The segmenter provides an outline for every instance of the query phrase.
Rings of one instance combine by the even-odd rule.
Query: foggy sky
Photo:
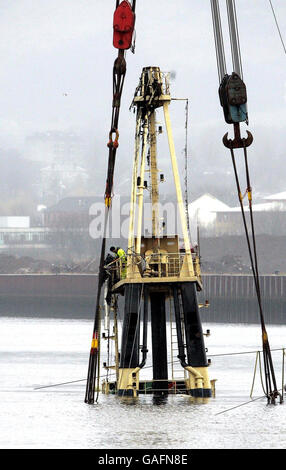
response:
[[[71,130],[87,135],[94,148],[94,164],[105,171],[107,160],[107,144],[111,115],[112,85],[112,68],[117,52],[112,45],[112,20],[116,0],[0,0],[0,58],[1,64],[0,87],[1,100],[0,115],[0,148],[22,150],[25,137],[35,131],[58,130]],[[120,188],[120,182],[129,172],[133,154],[135,119],[129,108],[142,68],[151,65],[159,66],[164,71],[176,70],[176,78],[172,83],[171,92],[174,97],[190,99],[189,128],[189,152],[192,178],[200,178],[199,172],[208,167],[223,172],[230,166],[230,156],[221,141],[223,135],[232,129],[224,121],[218,97],[218,80],[210,4],[209,0],[137,0],[136,37],[135,55],[127,51],[127,74],[123,94],[119,128],[120,132],[120,143],[117,160],[115,189]],[[285,176],[285,187],[277,186],[277,191],[286,190],[285,152],[286,136],[286,58],[276,28],[268,0],[236,0],[240,36],[243,71],[248,93],[249,128],[254,136],[254,143],[249,151],[249,159],[254,171],[254,186],[259,183],[266,193],[274,189],[276,175]],[[184,143],[184,104],[172,102],[171,115],[178,156],[181,166]],[[286,0],[273,0],[282,33],[286,41]],[[229,74],[232,70],[225,14],[225,2],[221,0]],[[161,155],[163,170],[165,165],[165,155]]]

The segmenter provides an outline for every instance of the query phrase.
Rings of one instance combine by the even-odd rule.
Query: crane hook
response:
[[[230,149],[239,148],[243,148],[247,147],[251,145],[253,141],[253,136],[251,132],[247,131],[247,138],[242,138],[240,132],[240,127],[239,123],[234,123],[234,139],[228,139],[228,133],[225,134],[223,138],[223,143],[226,147]]]

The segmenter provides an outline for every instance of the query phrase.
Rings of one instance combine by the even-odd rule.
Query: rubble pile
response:
[[[210,262],[202,260],[201,265],[201,269],[202,273],[228,274],[234,274],[238,273],[243,274],[249,274],[251,271],[251,266],[243,263],[240,256],[230,255],[225,255],[217,261]]]
[[[21,257],[5,254],[0,254],[0,274],[46,274],[69,273],[97,273],[98,269],[96,260],[89,260],[79,263],[70,262],[66,263],[62,263],[58,262],[54,263],[44,260],[35,259],[27,256]]]

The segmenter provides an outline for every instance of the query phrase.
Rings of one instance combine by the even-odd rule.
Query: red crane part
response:
[[[114,15],[113,24],[114,33],[113,40],[113,44],[115,48],[124,50],[130,48],[132,43],[132,38],[134,29],[135,21],[135,15],[130,4],[127,0],[123,0],[120,4],[115,11]]]

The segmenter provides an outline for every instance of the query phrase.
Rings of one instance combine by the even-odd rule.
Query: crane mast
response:
[[[142,385],[139,379],[139,374],[146,361],[148,317],[150,312],[152,336],[152,358],[153,370],[152,389],[156,395],[169,394],[166,323],[166,300],[170,300],[175,318],[178,351],[182,377],[180,382],[189,395],[198,398],[207,398],[211,396],[211,386],[208,374],[208,362],[206,354],[197,298],[197,293],[202,287],[199,266],[196,255],[192,253],[172,130],[169,108],[171,101],[169,75],[160,71],[160,67],[144,67],[140,79],[132,104],[136,110],[136,127],[130,203],[130,214],[127,259],[127,270],[123,267],[112,289],[113,293],[124,295],[125,301],[117,391],[118,395],[135,397],[140,393]],[[160,200],[159,187],[157,143],[156,114],[159,108],[163,109],[166,131],[168,140],[170,159],[182,233],[182,243],[180,247],[178,234],[163,235],[160,227],[159,206]],[[143,234],[143,215],[144,193],[147,187],[144,177],[146,171],[150,172],[150,184],[152,229],[149,236]],[[143,322],[143,331],[142,360],[140,361],[139,339],[140,335],[140,326]]]

